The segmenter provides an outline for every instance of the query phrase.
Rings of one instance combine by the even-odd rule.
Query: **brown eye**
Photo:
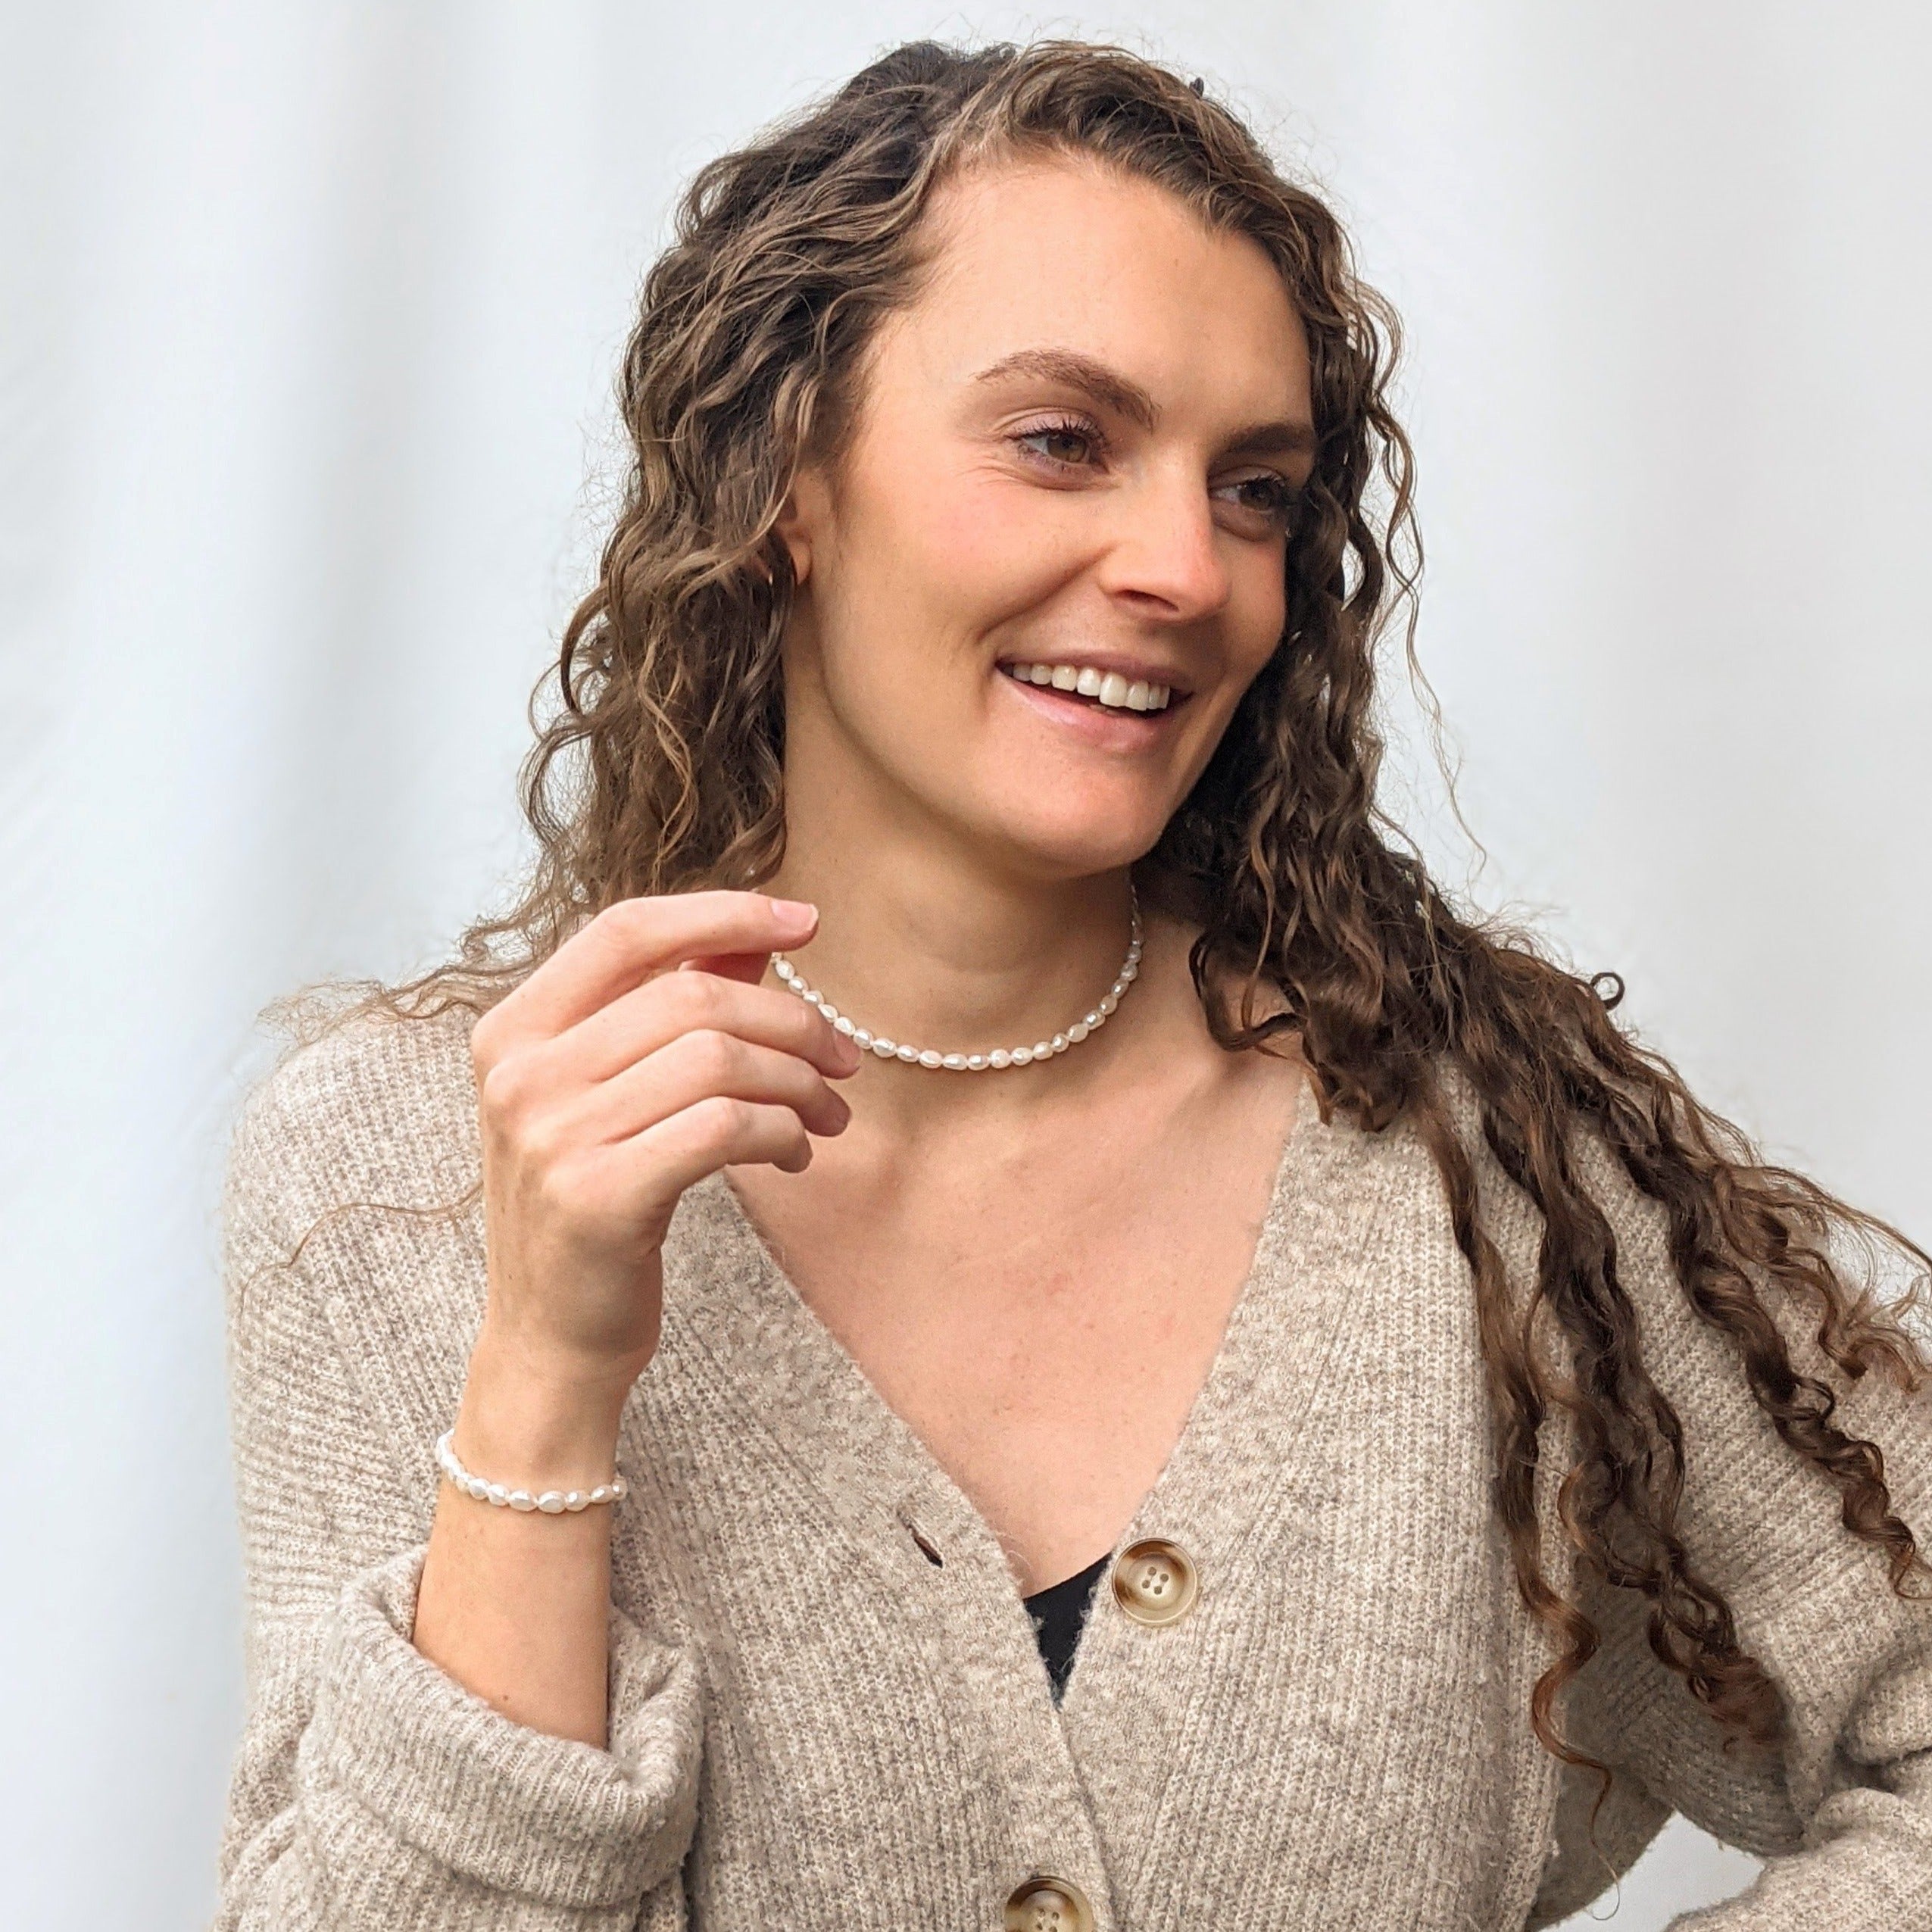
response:
[[[1073,425],[1053,425],[1027,432],[1016,440],[1053,463],[1077,466],[1093,460],[1097,439],[1088,432]]]
[[[1241,509],[1261,516],[1284,529],[1291,525],[1303,494],[1278,475],[1263,473],[1222,486]]]

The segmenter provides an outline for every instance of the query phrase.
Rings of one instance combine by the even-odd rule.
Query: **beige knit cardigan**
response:
[[[250,1097],[233,1143],[226,1222],[233,1422],[246,1567],[249,1707],[220,1856],[220,1927],[369,1932],[492,1927],[997,1932],[1003,1926],[1138,1932],[1507,1932],[1551,1924],[1606,1890],[1675,1810],[1770,1862],[1742,1898],[1677,1921],[1713,1932],[1896,1932],[1932,1926],[1932,1608],[1893,1595],[1880,1554],[1841,1527],[1835,1490],[1777,1441],[1724,1342],[1689,1314],[1660,1243],[1659,1215],[1588,1149],[1652,1363],[1688,1438],[1684,1535],[1788,1706],[1790,1745],[1779,1758],[1735,1751],[1646,1647],[1641,1606],[1622,1592],[1589,1595],[1606,1641],[1568,1702],[1571,1732],[1616,1770],[1592,1852],[1583,1827],[1595,1779],[1564,1771],[1528,1730],[1530,1687],[1551,1651],[1522,1607],[1491,1503],[1492,1453],[1471,1284],[1431,1161],[1412,1133],[1324,1125],[1306,1100],[1281,1163],[1251,1272],[1178,1446],[1122,1539],[1167,1538],[1194,1564],[1199,1595],[1178,1621],[1150,1628],[1101,1587],[1058,1706],[1013,1575],[988,1525],[801,1299],[719,1175],[686,1194],[669,1231],[663,1346],[627,1404],[619,1458],[634,1490],[615,1518],[608,1751],[523,1728],[459,1687],[408,1640],[438,1480],[431,1445],[454,1414],[485,1291],[480,1211],[429,1213],[476,1176],[475,1093],[461,1016],[426,1022],[360,1022],[291,1057]],[[1871,1378],[1845,1403],[1852,1428],[1881,1441],[1900,1511],[1932,1529],[1932,1412]],[[1483,1213],[1519,1275],[1534,1256],[1534,1210],[1487,1164]],[[1559,1583],[1573,1578],[1544,1483],[1548,1559]],[[1567,1466],[1568,1443],[1552,1425],[1545,1465]]]

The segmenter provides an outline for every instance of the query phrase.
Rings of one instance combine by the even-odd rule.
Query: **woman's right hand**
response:
[[[796,1172],[811,1160],[810,1135],[840,1133],[851,1117],[846,1102],[826,1082],[855,1072],[863,1052],[792,993],[758,984],[771,953],[801,944],[816,930],[815,908],[748,891],[722,890],[626,899],[598,913],[476,1025],[470,1036],[481,1130],[488,1267],[485,1334],[498,1348],[557,1381],[628,1387],[655,1353],[661,1319],[661,1245],[682,1191],[722,1166],[765,1161]]]
[[[842,1131],[850,1111],[826,1081],[855,1071],[862,1051],[795,995],[759,984],[772,951],[803,944],[816,929],[815,911],[751,892],[721,891],[628,899],[600,913],[476,1023],[470,1035],[482,1138],[488,1275],[485,1306],[453,1432],[458,1458],[477,1473],[531,1491],[588,1490],[610,1471],[628,1392],[657,1349],[661,1319],[661,1244],[682,1190],[724,1165],[766,1160],[796,1172],[811,1159],[810,1135]],[[601,1747],[606,1743],[611,1510],[602,1506],[553,1514],[497,1507],[442,1485],[420,1578],[412,1636],[417,1649],[457,1681],[520,1723]]]

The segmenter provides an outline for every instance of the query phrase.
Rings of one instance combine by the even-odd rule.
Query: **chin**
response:
[[[1157,842],[1166,822],[1166,813],[1150,811],[1144,813],[1100,813],[1074,821],[1060,816],[1044,822],[1036,814],[1008,822],[1003,832],[1007,841],[1025,852],[1040,872],[1057,879],[1081,878],[1116,871],[1137,862]]]

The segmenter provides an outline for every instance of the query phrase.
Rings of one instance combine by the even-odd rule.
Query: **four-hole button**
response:
[[[1004,1912],[1004,1932],[1093,1932],[1096,1921],[1085,1895],[1070,1881],[1051,1875],[1035,1874],[1015,1889],[1008,1899]]]
[[[1172,1624],[1186,1614],[1199,1593],[1197,1572],[1191,1559],[1177,1544],[1163,1539],[1148,1539],[1135,1542],[1122,1552],[1113,1568],[1113,1582],[1116,1599],[1125,1614],[1142,1625],[1156,1627]]]

